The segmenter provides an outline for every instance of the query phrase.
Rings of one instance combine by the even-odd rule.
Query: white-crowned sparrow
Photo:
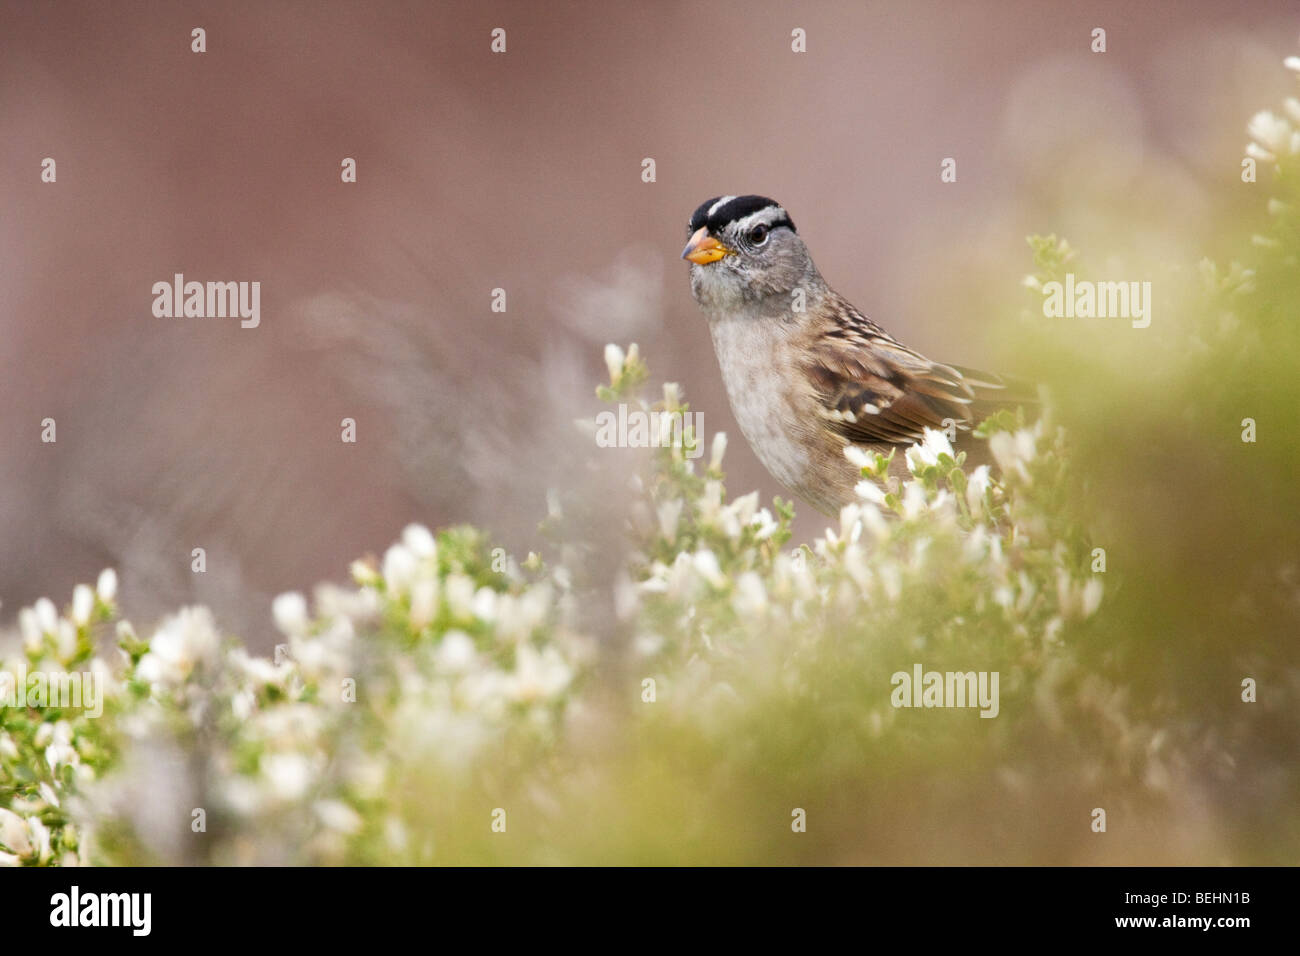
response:
[[[969,430],[998,408],[1035,403],[1031,389],[1000,377],[933,362],[904,346],[826,284],[787,212],[772,199],[750,195],[717,197],[702,204],[691,216],[683,258],[691,261],[691,291],[706,316],[730,403],[742,432],[768,471],[787,489],[830,515],[852,500],[861,471],[844,456],[850,443],[886,453],[922,441],[924,427],[957,433],[956,450],[974,451]],[[890,473],[905,474],[902,453],[896,455]]]

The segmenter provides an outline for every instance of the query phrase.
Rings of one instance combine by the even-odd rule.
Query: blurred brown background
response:
[[[1246,119],[1289,91],[1278,61],[1294,50],[1300,18],[1296,2],[944,3],[3,3],[0,12],[0,624],[43,593],[60,602],[107,564],[122,572],[125,607],[138,624],[187,600],[211,603],[221,621],[264,646],[273,594],[344,575],[350,558],[386,547],[406,522],[483,524],[517,552],[535,545],[547,487],[570,480],[573,418],[593,414],[604,342],[639,341],[657,378],[678,379],[710,432],[730,431],[729,488],[777,492],[737,433],[678,254],[692,208],[717,193],[763,192],[786,204],[828,280],[903,340],[944,361],[996,365],[1001,347],[983,328],[987,296],[1003,298],[1030,266],[1023,236],[1053,230],[1086,241],[1094,205],[1126,203],[1141,226],[1131,241],[1157,245],[1209,220],[1209,189],[1237,179]],[[262,327],[243,331],[235,319],[155,319],[151,285],[179,271],[189,279],[262,281]],[[339,442],[341,418],[358,420],[359,444]],[[341,158],[356,157],[359,182],[339,182]],[[958,183],[940,184],[939,162],[957,158]],[[1107,29],[1108,53],[1089,53],[1090,30]],[[190,573],[190,550],[207,548],[208,573]],[[490,30],[507,29],[508,53],[490,53]],[[58,443],[40,443],[40,420],[57,419]],[[189,52],[193,27],[207,29],[207,53]],[[39,181],[45,156],[57,159],[58,184]],[[508,290],[508,313],[490,311],[492,288]],[[821,519],[804,508],[799,536],[816,534]],[[807,54],[790,52],[792,28],[807,30]],[[657,183],[640,181],[642,157],[656,159]]]

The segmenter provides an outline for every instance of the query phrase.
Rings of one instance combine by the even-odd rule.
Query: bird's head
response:
[[[776,296],[787,299],[795,288],[820,280],[807,250],[786,210],[773,200],[760,196],[719,196],[702,204],[695,210],[688,225],[689,238],[681,257],[692,263],[691,280],[693,294],[701,306],[710,311],[734,310],[743,304]]]

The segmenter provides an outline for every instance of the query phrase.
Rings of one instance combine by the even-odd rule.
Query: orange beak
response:
[[[708,234],[707,227],[702,227],[691,236],[680,258],[702,265],[717,261],[732,251]]]

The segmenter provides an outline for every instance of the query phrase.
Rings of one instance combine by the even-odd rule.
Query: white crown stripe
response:
[[[735,195],[721,197],[710,207],[706,218],[711,218],[717,210],[731,201],[737,198]]]
[[[788,215],[782,207],[776,206],[770,206],[752,213],[738,221],[743,231],[755,225],[763,224],[769,226],[778,221],[788,220]]]

